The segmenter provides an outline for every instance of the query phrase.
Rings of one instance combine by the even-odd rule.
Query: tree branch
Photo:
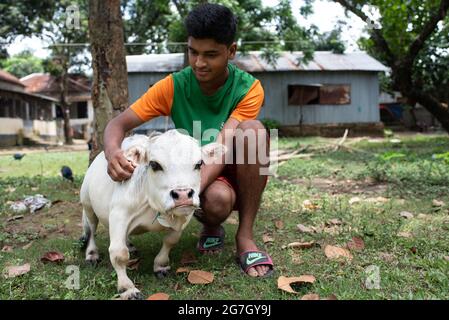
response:
[[[385,54],[385,58],[390,66],[393,66],[396,60],[397,60],[395,56],[391,51],[389,46],[387,42],[381,33],[379,29],[372,28],[371,34],[376,44],[376,46],[380,48]],[[362,10],[358,8],[348,0],[333,0],[343,6],[346,10],[350,11],[361,19],[366,22],[369,18]],[[449,1],[449,0],[442,0],[445,1]]]
[[[440,7],[430,19],[424,26],[421,32],[418,36],[410,46],[407,54],[406,59],[409,63],[413,63],[414,59],[415,59],[419,52],[423,47],[425,42],[435,30],[439,21],[443,20],[447,14],[449,9],[449,0],[441,0]]]

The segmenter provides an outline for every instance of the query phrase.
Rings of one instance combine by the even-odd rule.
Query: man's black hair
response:
[[[229,45],[232,44],[235,39],[237,24],[236,18],[230,9],[224,6],[216,4],[205,3],[193,9],[188,15],[185,21],[188,36],[199,39],[214,39],[217,43]]]

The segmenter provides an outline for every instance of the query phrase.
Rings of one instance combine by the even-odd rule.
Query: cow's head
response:
[[[205,162],[210,162],[223,154],[224,148],[221,144],[213,143],[200,147],[198,141],[187,135],[182,134],[175,130],[170,130],[161,135],[150,137],[145,148],[131,148],[135,161],[146,165],[146,176],[144,180],[147,184],[147,193],[150,206],[159,212],[160,216],[158,220],[162,224],[166,223],[173,227],[174,219],[181,218],[177,223],[176,229],[185,227],[195,208],[200,206],[199,192],[200,188],[200,176],[201,168]],[[181,223],[184,219],[186,223]]]

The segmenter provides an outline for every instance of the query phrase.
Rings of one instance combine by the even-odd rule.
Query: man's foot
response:
[[[221,252],[224,245],[225,230],[221,225],[217,228],[211,228],[203,225],[203,229],[200,236],[197,246],[198,251],[202,254],[215,254]]]
[[[255,243],[252,239],[240,237],[241,238],[236,237],[237,248],[238,262],[243,271],[247,273],[250,277],[260,277],[269,276],[273,271],[273,264],[269,255],[264,252],[259,250]]]

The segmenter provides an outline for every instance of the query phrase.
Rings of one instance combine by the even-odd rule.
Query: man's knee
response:
[[[215,188],[211,190],[207,190],[202,194],[201,199],[201,205],[202,209],[206,212],[206,215],[216,216],[220,216],[227,215],[232,211],[232,195],[227,192],[221,191],[217,189],[219,188]]]
[[[244,131],[249,130],[253,130],[257,131],[261,130],[262,132],[265,131],[266,133],[266,129],[260,120],[246,120],[241,122],[240,122],[237,127],[238,128]]]

